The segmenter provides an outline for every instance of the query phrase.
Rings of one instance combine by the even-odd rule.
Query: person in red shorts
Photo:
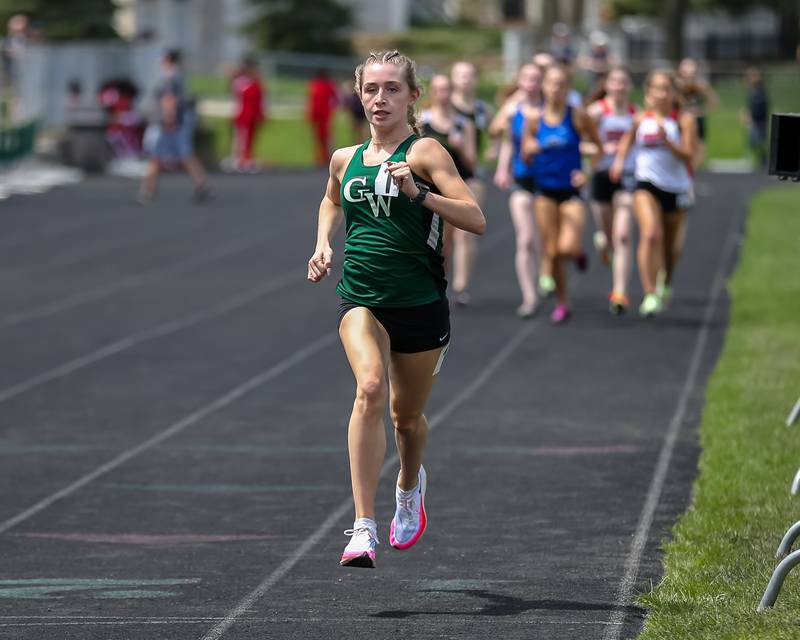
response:
[[[238,171],[253,171],[258,169],[258,165],[253,156],[253,147],[258,130],[265,120],[263,105],[265,92],[258,71],[257,64],[254,58],[247,56],[242,61],[241,67],[232,80],[231,86],[235,100],[234,131],[234,149],[233,170]]]
[[[338,103],[338,94],[336,85],[330,77],[327,71],[323,69],[319,69],[314,77],[309,81],[308,90],[307,116],[311,124],[315,140],[315,162],[320,166],[328,166],[331,155],[331,120],[335,109]]]

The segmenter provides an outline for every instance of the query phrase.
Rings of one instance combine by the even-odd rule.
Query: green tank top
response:
[[[446,289],[442,252],[443,221],[437,214],[419,204],[413,204],[392,181],[385,162],[380,165],[364,165],[362,154],[371,140],[367,140],[355,151],[341,182],[340,198],[345,217],[346,229],[343,274],[336,291],[344,299],[367,306],[384,307],[414,307],[441,300]],[[411,134],[386,161],[400,162],[406,160],[407,150],[418,136]],[[426,182],[418,176],[413,175],[417,182]]]

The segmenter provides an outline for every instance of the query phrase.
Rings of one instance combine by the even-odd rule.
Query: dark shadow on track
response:
[[[402,619],[423,615],[444,615],[461,616],[496,617],[519,615],[531,611],[543,610],[556,611],[614,611],[616,606],[612,603],[591,603],[576,601],[544,599],[538,600],[527,600],[520,598],[473,589],[461,590],[437,589],[424,589],[417,593],[456,594],[484,599],[489,602],[477,611],[450,611],[434,610],[418,611],[388,610],[371,614],[370,617],[379,618]],[[633,606],[627,606],[624,610],[628,616],[644,617],[645,611]]]

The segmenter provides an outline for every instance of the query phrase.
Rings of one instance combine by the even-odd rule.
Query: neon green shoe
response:
[[[668,285],[666,285],[666,272],[664,269],[660,269],[657,273],[656,280],[655,294],[661,298],[663,298],[663,294],[665,289]]]
[[[553,277],[548,275],[543,275],[539,277],[538,286],[541,294],[546,297],[550,297],[555,291],[556,285],[555,281]]]
[[[651,317],[659,313],[664,309],[660,297],[654,293],[650,293],[645,295],[639,308],[639,312],[642,317],[647,318]]]

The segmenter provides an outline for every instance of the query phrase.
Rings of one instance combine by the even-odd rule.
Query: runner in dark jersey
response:
[[[318,283],[331,273],[333,259],[332,240],[343,221],[346,225],[343,275],[336,290],[343,299],[339,309],[339,334],[356,381],[356,395],[347,433],[355,514],[354,527],[344,533],[352,537],[340,560],[341,565],[374,568],[378,529],[375,520],[375,496],[386,447],[383,419],[388,399],[401,466],[396,489],[396,512],[390,526],[390,545],[403,550],[416,544],[426,527],[425,498],[427,478],[421,463],[428,427],[423,411],[451,338],[442,253],[443,221],[479,235],[485,230],[485,220],[468,187],[459,176],[450,155],[436,140],[418,137],[414,108],[420,93],[414,62],[396,51],[373,53],[356,69],[355,84],[370,123],[371,138],[361,145],[340,149],[333,154],[326,193],[320,206],[316,248],[308,263],[308,280]]]
[[[491,119],[492,109],[488,104],[476,97],[478,78],[477,69],[470,61],[458,61],[452,66],[450,75],[452,90],[451,100],[455,110],[472,124],[476,158],[473,175],[465,180],[473,193],[479,206],[483,206],[486,194],[486,187],[479,160],[486,150],[483,137]],[[455,302],[462,306],[470,303],[469,285],[477,257],[477,240],[474,235],[458,229],[453,229],[452,238],[452,289]]]
[[[696,122],[698,138],[695,156],[692,161],[692,167],[697,168],[703,163],[705,156],[705,142],[707,135],[707,114],[718,107],[719,101],[718,97],[709,83],[698,76],[698,63],[693,58],[684,58],[679,65],[676,77],[676,85],[679,96],[679,109],[693,115]]]
[[[450,154],[461,178],[467,182],[474,176],[476,153],[474,126],[469,120],[457,112],[451,102],[452,89],[450,80],[446,75],[438,74],[431,79],[429,94],[431,105],[421,113],[421,126],[423,135],[437,140]],[[469,295],[465,288],[465,271],[469,265],[465,250],[467,244],[474,245],[474,236],[445,223],[444,232],[444,253],[447,271],[451,278],[451,291],[453,300],[460,305],[469,303]],[[460,288],[456,289],[457,280]]]
[[[476,157],[475,132],[473,123],[457,111],[451,103],[451,81],[446,75],[438,74],[431,79],[429,93],[432,106],[421,113],[422,132],[425,137],[431,137],[437,140],[450,153],[460,177],[466,181],[474,176]]]

